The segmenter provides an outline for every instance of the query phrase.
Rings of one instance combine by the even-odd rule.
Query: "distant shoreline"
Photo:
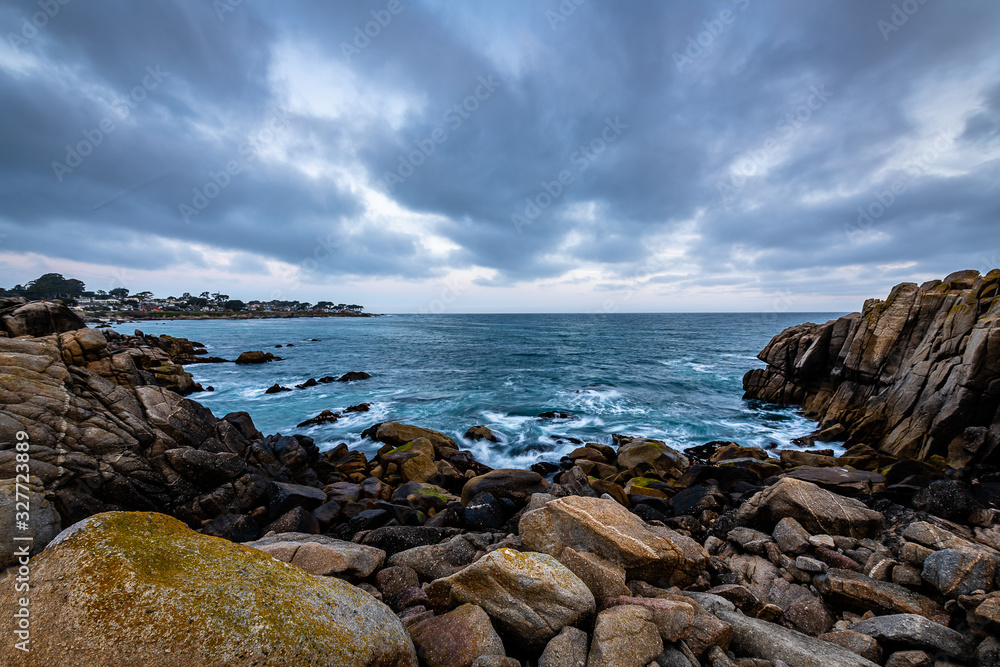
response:
[[[83,316],[88,323],[100,323],[141,320],[146,321],[201,320],[240,320],[263,319],[318,318],[365,318],[382,316],[377,314],[361,313],[325,313],[303,312],[277,312],[273,311],[240,313],[230,312],[221,313],[157,311],[114,311],[102,316],[86,312]]]

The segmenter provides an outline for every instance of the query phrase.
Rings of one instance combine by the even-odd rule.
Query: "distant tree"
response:
[[[121,300],[129,296],[129,289],[122,287],[110,290],[108,293],[110,297]]]
[[[205,299],[207,302],[210,298],[210,292],[206,291],[203,292],[199,294],[200,298]]]
[[[18,286],[14,289],[21,292],[24,297],[31,299],[72,299],[82,294],[85,290],[85,286],[82,281],[75,279],[67,279],[59,273],[47,273],[34,280],[30,281],[25,287]]]
[[[181,299],[187,301],[193,296],[188,292],[184,292],[181,297]]]
[[[108,296],[108,292],[104,290],[97,290],[95,295],[99,298],[103,299],[107,297]]]
[[[145,300],[153,298],[154,294],[150,291],[143,291],[132,295],[136,298],[140,300]]]
[[[334,306],[333,302],[327,301],[321,301],[316,304],[315,308],[320,309],[328,310],[333,308]]]
[[[189,307],[198,308],[198,309],[202,308],[207,305],[208,301],[206,298],[196,297],[190,297],[186,302]]]
[[[227,311],[231,311],[238,312],[245,310],[246,305],[243,301],[236,299],[238,300],[227,300],[224,305],[224,307]]]

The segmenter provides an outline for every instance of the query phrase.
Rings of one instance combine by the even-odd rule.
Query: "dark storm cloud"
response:
[[[826,276],[853,266],[861,290],[899,271],[940,273],[975,264],[982,249],[997,246],[1000,59],[995,50],[1000,8],[989,2],[850,0],[833,4],[728,0],[701,3],[517,2],[478,4],[407,0],[348,3],[175,2],[69,2],[28,40],[20,32],[38,3],[0,1],[0,25],[7,37],[0,63],[0,232],[8,234],[3,248],[120,266],[159,268],[207,262],[204,248],[248,253],[305,266],[311,281],[335,274],[421,278],[475,265],[497,271],[485,284],[504,285],[561,275],[581,265],[599,266],[613,282],[815,291]],[[424,217],[420,225],[394,224],[375,209],[365,187]],[[948,148],[918,169],[906,167],[912,145],[932,145],[937,132],[948,133]],[[857,221],[898,180],[906,186],[870,223]],[[75,167],[67,150],[97,137],[103,121],[114,126]],[[687,243],[684,255],[668,261],[652,257],[657,245]],[[435,239],[451,244],[429,263],[427,244]],[[258,268],[246,254],[235,266]]]

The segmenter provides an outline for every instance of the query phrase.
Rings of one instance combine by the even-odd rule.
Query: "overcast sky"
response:
[[[152,290],[158,295],[219,290],[234,297],[350,301],[385,312],[850,311],[899,282],[928,280],[966,267],[984,270],[1000,264],[1000,6],[995,0],[748,0],[628,2],[601,0],[299,2],[250,0],[0,0],[0,285],[9,287],[51,270],[82,279],[90,289]]]

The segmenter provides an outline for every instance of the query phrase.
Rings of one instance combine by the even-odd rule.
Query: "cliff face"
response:
[[[861,311],[823,324],[805,324],[789,328],[777,335],[758,356],[768,368],[750,370],[743,379],[746,398],[803,406],[804,412],[835,432],[843,427],[848,445],[865,443],[892,455],[920,459],[943,455],[953,467],[1000,460],[1000,301],[997,297],[1000,284],[1000,270],[996,269],[981,277],[977,271],[961,271],[922,285],[907,282],[894,288],[886,300],[870,299]]]

